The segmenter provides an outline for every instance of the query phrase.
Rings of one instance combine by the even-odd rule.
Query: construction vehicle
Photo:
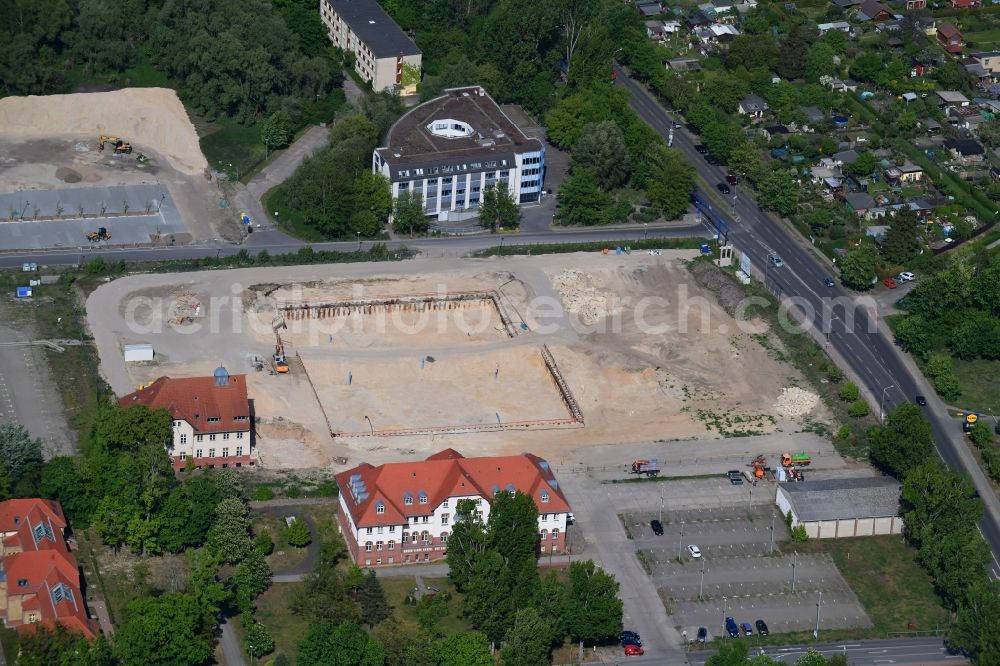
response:
[[[275,351],[273,357],[274,368],[277,373],[281,374],[285,374],[289,372],[289,366],[285,357],[285,351],[284,346],[279,334],[276,333],[276,342]]]
[[[133,151],[132,144],[116,136],[106,135],[99,135],[98,143],[99,151],[103,151],[106,143],[110,144],[114,149],[114,154],[129,154]]]
[[[657,476],[660,472],[660,467],[657,459],[652,459],[648,460],[636,460],[631,463],[631,474],[644,474],[648,476]]]
[[[754,478],[761,479],[765,477],[767,465],[766,459],[763,455],[759,455],[751,461],[747,466],[752,468]]]
[[[87,237],[88,241],[93,242],[105,241],[110,240],[111,236],[106,227],[101,227],[96,231],[92,231],[87,233]]]
[[[803,453],[801,454],[796,454],[782,453],[782,466],[787,468],[793,466],[800,467],[804,467],[811,464],[811,459],[809,455]]]

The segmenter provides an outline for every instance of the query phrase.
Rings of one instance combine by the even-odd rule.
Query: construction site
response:
[[[511,453],[530,450],[558,462],[579,446],[626,442],[661,442],[796,430],[827,417],[815,398],[801,395],[794,372],[738,326],[691,277],[684,264],[695,252],[671,251],[656,255],[573,254],[495,259],[419,259],[397,263],[264,268],[190,274],[130,276],[102,286],[89,297],[87,310],[101,358],[101,372],[120,395],[158,377],[208,374],[221,363],[232,373],[246,373],[258,423],[258,449],[263,468],[307,468],[415,456],[453,444],[471,453]],[[156,349],[153,362],[124,363],[123,345],[148,342]],[[746,322],[752,335],[766,335],[759,322]]]
[[[234,237],[240,229],[220,203],[224,199],[201,151],[195,128],[173,89],[148,88],[96,93],[0,98],[0,250],[30,250],[73,247],[84,249],[91,245],[142,246],[170,245],[223,236]]]

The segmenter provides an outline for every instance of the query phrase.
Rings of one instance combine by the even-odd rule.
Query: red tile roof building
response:
[[[162,377],[119,400],[120,406],[144,405],[152,409],[166,409],[173,417],[173,438],[168,450],[175,470],[184,469],[190,457],[197,468],[236,467],[254,464],[253,454],[252,405],[248,399],[245,375],[231,375],[221,367],[215,370],[213,377],[175,378]]]
[[[0,502],[0,616],[6,626],[15,628],[18,632],[31,631],[38,623],[52,628],[57,622],[92,639],[97,631],[86,610],[79,570],[66,542],[64,533],[67,524],[58,502],[42,499],[15,499]]]
[[[942,23],[937,28],[937,39],[944,49],[950,53],[961,53],[963,46],[963,37],[959,30],[953,25],[949,23]]]
[[[471,499],[479,503],[484,522],[489,516],[489,499],[499,492],[518,490],[533,497],[539,511],[539,549],[542,554],[565,552],[565,533],[571,510],[547,461],[528,453],[515,456],[466,458],[452,449],[446,449],[420,462],[388,463],[377,467],[363,463],[336,476],[340,492],[338,522],[353,559],[359,566],[372,567],[439,560],[445,556],[448,538],[459,499]]]

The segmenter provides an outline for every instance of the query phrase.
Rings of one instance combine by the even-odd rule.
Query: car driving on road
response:
[[[781,259],[778,255],[772,254],[767,257],[771,264],[778,268],[782,267],[783,263]]]
[[[626,630],[621,632],[620,637],[620,641],[623,646],[631,644],[631,645],[642,646],[641,638],[639,634],[635,632]]]
[[[828,287],[832,287],[836,286],[834,281],[831,277],[827,276],[824,280],[824,284]]]
[[[723,194],[728,194],[732,191],[727,183],[717,183],[717,189]]]

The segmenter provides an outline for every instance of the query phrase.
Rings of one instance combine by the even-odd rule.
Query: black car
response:
[[[915,395],[915,403],[920,406],[926,406],[927,402],[925,397],[921,395],[917,395],[916,397]]]
[[[697,634],[697,639],[699,643],[706,643],[707,639],[707,628],[703,627],[699,627]]]
[[[663,535],[664,533],[662,523],[658,520],[655,519],[651,521],[650,525],[655,535]]]
[[[703,155],[708,153],[708,150],[706,146],[702,144],[698,144],[694,146],[695,149],[698,153]]]
[[[620,635],[620,641],[623,646],[631,644],[640,647],[642,647],[641,639],[638,633],[631,631],[623,631]]]
[[[706,159],[707,163],[713,165],[720,165],[721,163],[718,158],[713,155],[709,154],[708,154],[705,159]]]
[[[755,623],[756,628],[760,636],[765,636],[769,635],[768,628],[766,624],[762,619],[758,619]]]
[[[732,191],[727,183],[717,183],[717,189],[723,194],[728,194]]]

